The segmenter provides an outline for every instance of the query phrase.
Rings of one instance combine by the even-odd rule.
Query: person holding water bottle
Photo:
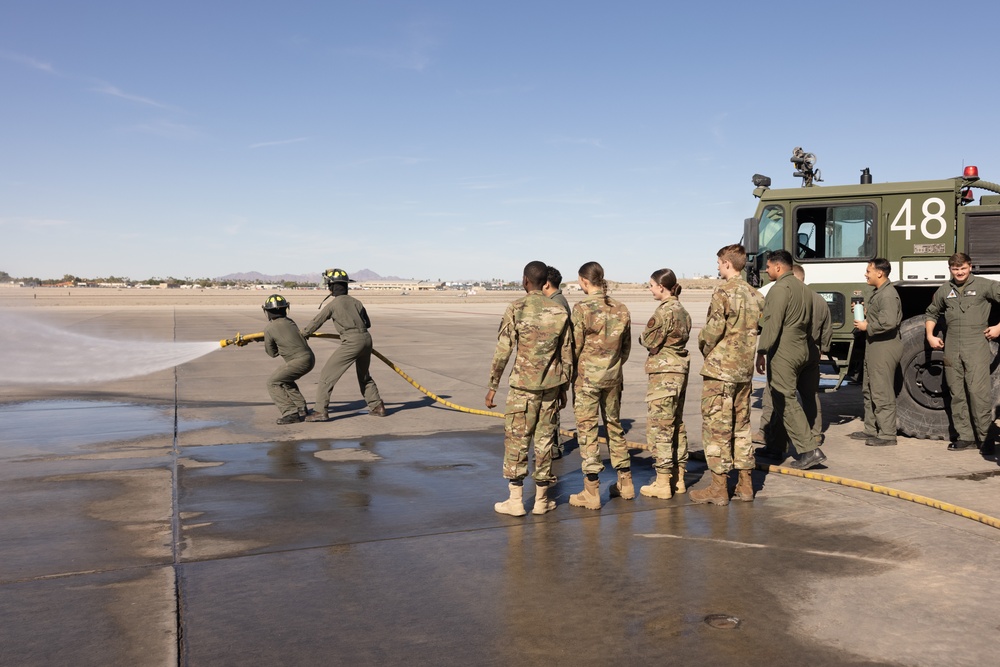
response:
[[[868,263],[865,274],[867,283],[875,289],[868,299],[863,316],[859,318],[856,309],[854,327],[866,334],[866,344],[863,370],[864,430],[849,434],[853,439],[863,439],[868,446],[892,446],[897,444],[896,413],[896,386],[899,379],[899,365],[903,349],[900,333],[902,318],[901,302],[897,292],[889,279],[891,265],[886,258],[876,257]]]

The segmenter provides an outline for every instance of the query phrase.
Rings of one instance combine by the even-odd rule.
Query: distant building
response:
[[[440,282],[409,280],[378,280],[376,281],[361,281],[352,286],[356,289],[388,291],[427,291],[440,289],[444,289],[444,283]]]

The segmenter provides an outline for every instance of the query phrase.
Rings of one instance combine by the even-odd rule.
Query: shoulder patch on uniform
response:
[[[647,327],[653,327],[656,323],[656,322],[655,318],[650,318],[647,324]]]
[[[957,298],[958,296],[954,289],[951,289],[949,293],[946,297],[947,298]]]

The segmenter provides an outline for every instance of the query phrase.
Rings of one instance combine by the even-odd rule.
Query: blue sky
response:
[[[715,271],[715,250],[740,238],[743,218],[753,215],[752,173],[768,173],[777,187],[797,186],[788,160],[795,145],[817,154],[827,184],[853,183],[866,166],[880,182],[958,176],[964,164],[977,164],[984,180],[1000,181],[1000,137],[991,128],[1000,96],[989,74],[997,64],[994,36],[1000,5],[950,9],[941,3],[839,2],[341,2],[65,2],[6,0],[0,8],[0,269],[16,276],[214,277],[232,272],[310,273],[332,266],[411,278],[517,278],[525,262],[542,258],[570,277],[583,262],[598,260],[611,280],[643,280],[656,268],[671,267],[681,276]]]

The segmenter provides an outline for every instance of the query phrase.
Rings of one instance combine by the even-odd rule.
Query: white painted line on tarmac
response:
[[[712,543],[738,548],[746,548],[767,549],[826,557],[842,558],[892,566],[898,566],[899,562],[895,560],[884,559],[845,553],[810,549],[802,549],[755,543],[742,542],[712,538],[704,538],[658,533],[651,534],[636,534],[637,537],[653,539],[661,539],[665,538]]]

